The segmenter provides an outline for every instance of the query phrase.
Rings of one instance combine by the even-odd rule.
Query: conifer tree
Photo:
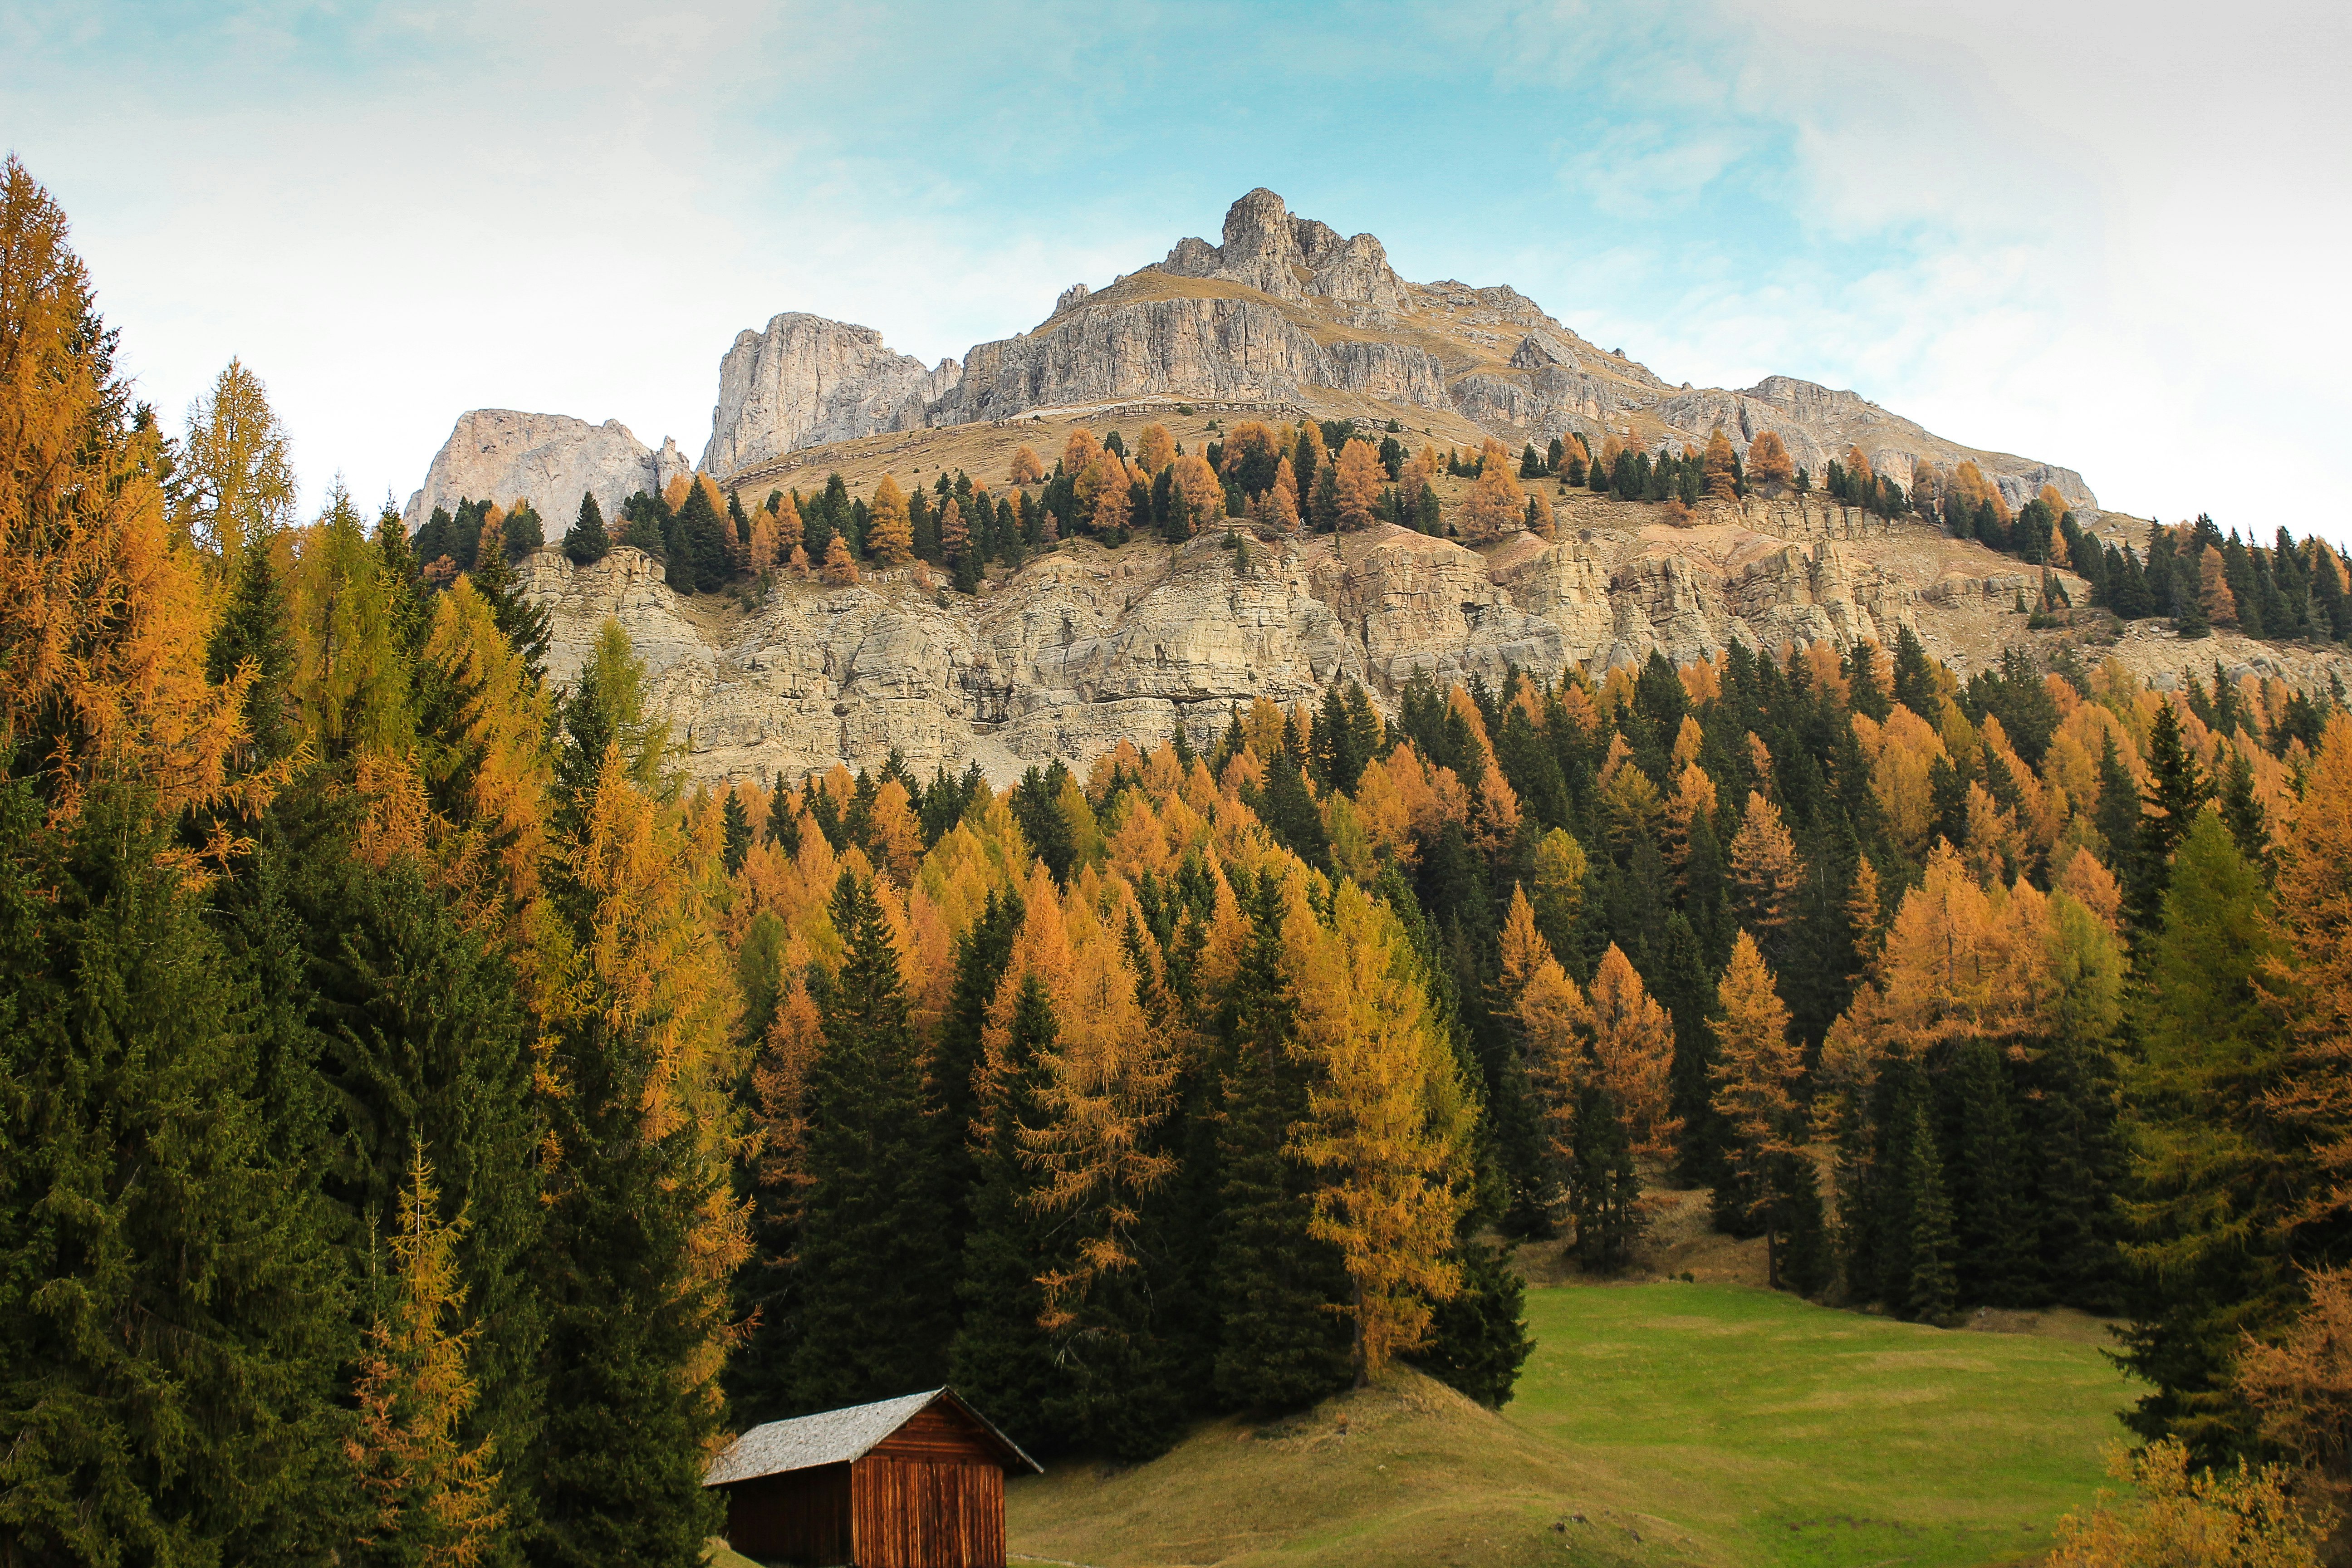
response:
[[[1902,1310],[1912,1319],[1937,1322],[1951,1316],[1956,1301],[1955,1243],[1951,1208],[1946,1191],[1943,1168],[1925,1094],[1913,1097],[1907,1116],[1898,1122],[1899,1184],[1905,1205],[1901,1217],[1905,1275],[1900,1283]]]
[[[592,492],[583,489],[576,522],[565,533],[562,542],[564,553],[576,564],[591,564],[604,558],[611,547],[601,509]]]
[[[2230,1365],[2245,1333],[2265,1334],[2280,1322],[2292,1300],[2282,1208],[2292,1201],[2294,1142],[2277,1123],[2278,1092],[2288,1082],[2289,1046],[2256,989],[2257,978],[2283,955],[2261,877],[2245,861],[2216,812],[2194,816],[2181,843],[2142,959],[2147,975],[2133,1018],[2138,1050],[2127,1080],[2133,1159],[2125,1204],[2130,1328],[2123,1333],[2125,1363],[2154,1387],[2123,1419],[2143,1437],[2178,1436],[2200,1455],[2220,1458],[2244,1441],[2247,1415],[2229,1394]]]
[[[493,1441],[467,1442],[460,1429],[478,1394],[467,1362],[477,1331],[462,1325],[467,1292],[457,1264],[457,1244],[468,1225],[466,1215],[444,1218],[431,1165],[418,1146],[400,1195],[398,1227],[392,1237],[388,1310],[381,1310],[366,1337],[354,1390],[359,1419],[344,1447],[358,1472],[368,1510],[352,1555],[362,1564],[420,1564],[426,1568],[465,1568],[485,1557],[508,1514],[498,1500],[502,1479]]]
[[[1050,1451],[1069,1439],[1052,1414],[1063,1387],[1054,1342],[1041,1323],[1048,1307],[1043,1278],[1057,1264],[1053,1240],[1060,1227],[1040,1201],[1048,1180],[1030,1155],[1031,1142],[1046,1129],[1047,1060],[1059,1032],[1046,981],[1034,972],[1018,978],[1001,1049],[989,1063],[972,1133],[974,1176],[956,1291],[962,1318],[947,1352],[947,1372],[954,1385],[1022,1444]],[[976,969],[986,961],[980,949],[968,947]]]
[[[731,787],[725,792],[722,802],[722,853],[724,868],[730,877],[740,870],[753,842],[753,832],[749,811],[738,791]]]
[[[1725,1123],[1725,1158],[1751,1219],[1761,1224],[1767,1245],[1768,1284],[1780,1288],[1785,1254],[1795,1242],[1801,1194],[1813,1190],[1813,1179],[1803,1146],[1805,1116],[1795,1094],[1803,1075],[1802,1058],[1789,1040],[1789,1016],[1753,938],[1742,930],[1717,992],[1720,1016],[1714,1028],[1717,1043],[1712,1108]]]
[[[286,593],[266,537],[237,555],[233,586],[206,648],[206,679],[216,684],[227,681],[250,659],[252,678],[244,700],[246,735],[238,758],[240,773],[257,773],[291,753],[299,739],[288,692],[295,662]]]
[[[1222,1118],[1217,1135],[1218,1192],[1210,1291],[1223,1320],[1213,1374],[1217,1398],[1233,1409],[1284,1409],[1307,1405],[1348,1384],[1353,1375],[1348,1323],[1335,1309],[1352,1295],[1338,1250],[1313,1235],[1312,1177],[1289,1152],[1288,1129],[1307,1118],[1307,1066],[1298,1052],[1296,998],[1284,965],[1283,890],[1268,877],[1245,888],[1242,901],[1251,927],[1223,1010]]]
[[[176,533],[214,558],[224,577],[234,576],[246,545],[266,540],[293,522],[296,485],[286,429],[268,402],[264,383],[234,356],[208,390],[191,404],[173,477],[178,495],[173,521]]]
[[[898,950],[871,883],[845,869],[835,886],[829,913],[846,947],[840,973],[818,998],[824,1040],[810,1076],[809,1179],[795,1274],[799,1312],[791,1364],[794,1403],[806,1411],[865,1402],[940,1383],[952,1324],[952,1259],[937,1203],[940,1187],[922,1079],[922,1061],[902,985]]]
[[[2173,703],[2160,700],[2152,723],[2147,757],[2148,780],[2141,795],[2144,809],[2137,826],[2137,858],[2129,889],[2137,925],[2153,927],[2169,879],[2169,864],[2174,849],[2189,831],[2199,808],[2210,795],[2210,783],[2185,743]]]
[[[869,515],[870,519],[866,537],[869,551],[877,563],[887,568],[903,565],[914,557],[914,543],[908,499],[893,477],[886,474],[877,483]]]
[[[552,629],[548,609],[529,597],[504,549],[487,549],[478,558],[478,564],[468,577],[474,590],[487,604],[498,629],[523,660],[534,682],[543,677],[545,657],[551,642]]]
[[[726,1023],[729,994],[714,988],[715,946],[678,876],[677,848],[656,822],[653,801],[635,786],[620,742],[611,739],[559,855],[557,900],[585,963],[549,1063],[564,1090],[552,1100],[552,1141],[563,1158],[550,1178],[544,1265],[549,1317],[545,1423],[529,1463],[539,1510],[531,1555],[541,1563],[585,1565],[692,1559],[714,1522],[698,1448],[716,1426],[715,1363],[706,1352],[721,1329],[721,1274],[738,1261],[728,1236],[704,1223],[709,1205],[732,1215],[707,1136],[726,1131],[694,1113],[728,1065],[708,1055]]]
[[[1954,1270],[1959,1291],[1968,1300],[2000,1307],[2025,1306],[2039,1297],[2038,1248],[2026,1162],[2029,1154],[2011,1110],[2011,1098],[1998,1052],[1981,1038],[1963,1043],[1951,1076],[1951,1094],[1957,1102],[1958,1131],[1951,1173],[1955,1246]]]
[[[346,1284],[332,1258],[308,1139],[275,1148],[237,964],[207,928],[195,897],[159,858],[170,843],[148,800],[109,784],[90,796],[70,837],[44,829],[42,805],[24,780],[0,784],[0,1072],[9,1085],[0,1156],[0,1451],[7,1455],[0,1533],[27,1561],[244,1561],[253,1552],[324,1557],[352,1521],[352,1489],[334,1445],[333,1376],[357,1346],[346,1324]]]

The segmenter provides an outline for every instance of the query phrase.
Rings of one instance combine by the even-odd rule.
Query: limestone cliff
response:
[[[657,456],[616,420],[595,426],[571,416],[480,408],[462,415],[429,468],[423,486],[410,497],[404,516],[412,533],[437,506],[455,509],[461,500],[490,499],[509,507],[519,498],[532,500],[553,538],[575,518],[583,492],[593,493],[609,519],[636,489],[658,489],[667,479],[660,459],[676,452],[671,445]]]
[[[721,362],[718,402],[700,468],[722,476],[802,447],[924,425],[927,409],[957,384],[961,370],[951,359],[929,371],[919,360],[893,353],[876,330],[799,312],[773,316],[763,332],[740,331]]]
[[[1262,693],[1283,703],[1313,700],[1334,679],[1360,679],[1386,708],[1415,676],[1499,682],[1511,667],[1550,680],[1573,661],[1599,671],[1659,653],[1683,663],[1730,645],[1891,638],[1913,619],[1916,591],[1829,536],[1799,542],[1751,532],[1729,518],[1660,547],[1648,537],[1610,532],[1550,544],[1526,534],[1489,556],[1402,529],[1251,543],[1246,563],[1214,534],[1181,545],[1067,543],[977,598],[919,588],[903,570],[838,588],[787,576],[749,614],[670,594],[651,560],[627,548],[586,569],[545,550],[529,563],[530,590],[552,613],[551,680],[575,672],[608,614],[628,629],[700,778],[795,776],[833,763],[876,764],[896,745],[920,772],[976,759],[1000,781],[1056,755],[1082,764],[1124,738],[1148,749],[1183,725],[1205,744],[1234,710]]]

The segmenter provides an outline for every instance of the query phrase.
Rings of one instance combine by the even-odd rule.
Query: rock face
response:
[[[1763,428],[1776,429],[1797,462],[1817,472],[1853,445],[1907,487],[1916,459],[1975,460],[2015,507],[2051,483],[2075,507],[2095,507],[2095,497],[2074,471],[2010,454],[1975,451],[1938,437],[1853,395],[1778,375],[1741,390],[1673,388],[1645,367],[1588,343],[1508,286],[1475,288],[1450,279],[1422,286],[1398,278],[1378,239],[1293,215],[1277,194],[1259,187],[1227,211],[1219,244],[1186,237],[1159,261],[1097,291],[1074,283],[1035,331],[984,343],[930,370],[891,352],[873,331],[793,313],[776,317],[764,334],[740,333],[722,363],[720,397],[703,467],[723,478],[800,447],[872,434],[1151,399],[1265,402],[1318,413],[1334,393],[1412,409],[1447,409],[1512,445],[1575,432],[1595,448],[1612,432],[1654,447],[1661,441],[1700,443],[1720,426],[1742,452]]]
[[[1078,301],[1037,333],[975,346],[969,353],[961,384],[931,414],[935,425],[1006,418],[1034,408],[1080,406],[1157,396],[1304,403],[1314,388],[1355,391],[1396,402],[1445,407],[1443,367],[1433,355],[1418,347],[1377,342],[1339,342],[1328,347],[1266,301],[1249,298],[1124,299],[1116,288]]]
[[[928,407],[958,384],[961,368],[950,359],[928,371],[919,360],[895,353],[875,330],[799,312],[784,312],[772,318],[763,332],[740,331],[721,362],[719,400],[700,467],[707,472],[724,476],[801,447],[922,426]]]
[[[491,499],[507,507],[519,498],[530,500],[552,538],[575,519],[583,491],[593,494],[609,521],[629,495],[642,489],[657,490],[667,478],[656,456],[616,420],[596,426],[565,416],[484,408],[463,414],[429,468],[423,487],[411,496],[403,516],[412,533],[436,506],[454,510],[461,500]],[[676,453],[674,443],[665,443],[662,458]]]
[[[1148,750],[1181,726],[1206,745],[1232,710],[1264,694],[1284,703],[1312,700],[1335,679],[1360,680],[1386,709],[1415,677],[1499,682],[1512,666],[1550,680],[1573,661],[1597,670],[1661,654],[1683,663],[1731,645],[1891,638],[1913,616],[1914,592],[1827,538],[1806,546],[1724,527],[1731,544],[1722,560],[1636,548],[1624,537],[1548,543],[1526,534],[1490,556],[1400,528],[1254,546],[1246,568],[1213,535],[1180,546],[1066,544],[977,599],[916,588],[902,571],[837,589],[788,577],[754,613],[738,619],[682,607],[648,558],[627,547],[584,569],[547,549],[528,563],[530,591],[551,611],[551,679],[560,684],[579,669],[605,616],[627,628],[699,778],[798,776],[835,763],[877,765],[895,745],[919,772],[975,760],[1002,783],[1055,756],[1083,764],[1125,738]]]

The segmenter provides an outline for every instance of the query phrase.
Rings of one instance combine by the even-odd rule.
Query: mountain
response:
[[[1776,429],[1796,462],[1818,473],[1853,446],[1907,488],[1916,458],[1974,462],[2019,507],[2049,484],[2079,509],[2097,504],[2078,473],[2043,461],[1962,446],[1850,393],[1779,375],[1741,390],[1673,386],[1621,353],[1598,350],[1510,287],[1403,281],[1370,234],[1344,238],[1324,223],[1290,215],[1281,196],[1261,187],[1227,211],[1220,245],[1186,237],[1160,260],[1095,291],[1074,285],[1034,331],[980,344],[930,370],[887,349],[872,331],[801,315],[777,316],[764,334],[741,333],[722,363],[720,398],[702,467],[719,478],[753,479],[772,460],[809,446],[870,435],[1135,402],[1248,403],[1322,415],[1385,417],[1471,442],[1493,434],[1513,447],[1575,431],[1594,448],[1612,430],[1653,449],[1662,440],[1701,444],[1719,426],[1741,452],[1763,428]]]
[[[1958,668],[1981,668],[2029,634],[2021,597],[2040,588],[2036,570],[1915,519],[1891,523],[1812,495],[1700,502],[1690,519],[1545,481],[1554,539],[1517,529],[1475,547],[1383,524],[1358,533],[1199,538],[1179,544],[1071,540],[962,595],[907,567],[835,587],[782,572],[764,594],[679,595],[652,559],[625,547],[589,567],[543,550],[524,569],[555,628],[550,675],[568,679],[608,615],[628,628],[700,778],[794,776],[835,763],[877,765],[896,747],[921,772],[977,761],[1002,783],[1054,756],[1083,764],[1125,738],[1148,750],[1181,725],[1203,744],[1255,696],[1310,701],[1333,679],[1359,679],[1388,710],[1416,675],[1501,682],[1512,668],[1550,680],[1573,663],[1599,674],[1659,654],[1681,665],[1726,648],[1890,642],[1906,627]],[[1852,394],[1779,376],[1738,391],[1670,386],[1642,365],[1591,345],[1509,288],[1401,280],[1376,239],[1293,216],[1271,191],[1235,203],[1217,246],[1193,237],[1101,290],[1072,285],[1039,327],[927,368],[867,329],[788,311],[728,348],[702,468],[756,507],[773,490],[814,496],[835,473],[860,498],[887,472],[908,489],[959,471],[1002,495],[1013,450],[1028,444],[1052,462],[1076,429],[1135,436],[1155,421],[1196,453],[1248,416],[1395,422],[1408,445],[1547,442],[1555,432],[1698,445],[1717,426],[1740,448],[1769,427],[1816,473],[1853,445],[1906,485],[1915,459],[1972,460],[2018,505],[2053,484],[2101,539],[2142,541],[2146,521],[2102,512],[2078,474],[2038,460],[1960,447]],[[463,416],[408,510],[412,522],[463,496],[534,500],[556,535],[589,489],[612,516],[633,489],[656,489],[688,468],[675,441],[651,450],[618,424],[485,409]],[[2319,689],[2346,667],[2335,655],[2223,637],[2187,646],[2156,622],[2133,622],[2105,656],[2157,679],[2216,659]],[[1435,481],[1450,516],[1468,480]]]

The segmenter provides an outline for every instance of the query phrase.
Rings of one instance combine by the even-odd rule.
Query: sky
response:
[[[737,332],[793,309],[867,324],[927,363],[1035,325],[1069,282],[1100,287],[1195,233],[1215,240],[1226,205],[1258,184],[1344,233],[1372,232],[1406,279],[1513,284],[1572,329],[1674,381],[1738,387],[1778,373],[1853,389],[1951,439],[2074,467],[2113,510],[2352,539],[2336,461],[2352,421],[2352,293],[2341,280],[2352,242],[2352,6],[2265,0],[2223,7],[2032,0],[1691,0],[1675,7],[1469,0],[781,4],[414,3],[166,4],[0,0],[0,139],[63,204],[130,372],[171,427],[234,354],[263,376],[311,506],[339,475],[358,498],[408,497],[460,411],[492,405],[613,419],[698,455],[709,434],[719,359]]]

